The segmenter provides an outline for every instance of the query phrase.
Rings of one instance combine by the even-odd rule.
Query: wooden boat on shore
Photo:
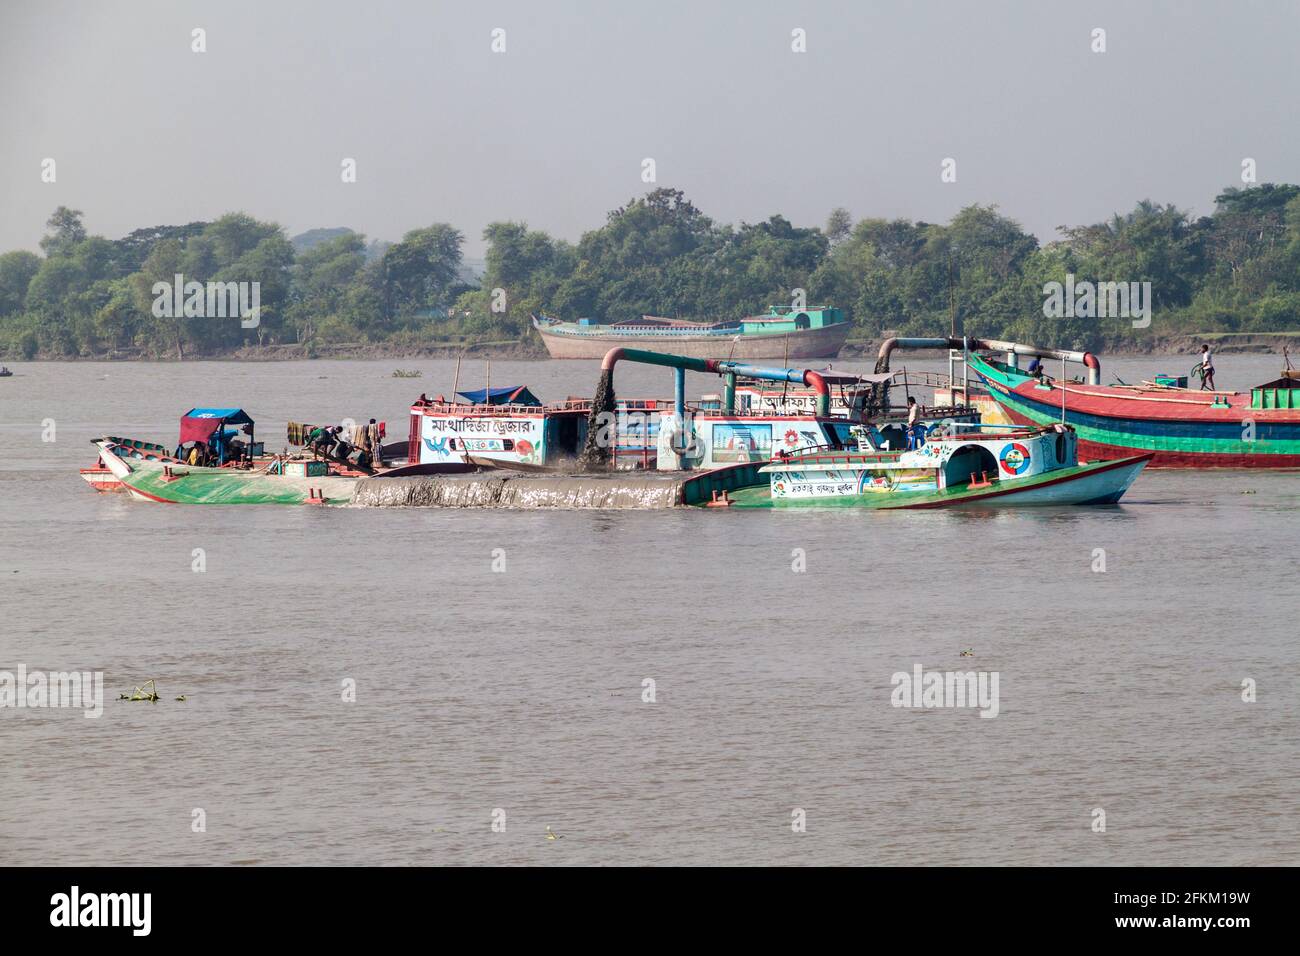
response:
[[[858,450],[815,449],[786,456],[757,470],[768,481],[730,494],[726,504],[738,507],[833,505],[889,510],[958,507],[1007,507],[1116,504],[1151,458],[1150,453],[1111,461],[1077,462],[1077,438],[1072,428],[1059,424],[1051,427],[955,426],[933,435],[918,449],[900,452],[883,451],[873,443],[869,428],[858,428],[860,442]]]
[[[669,350],[674,354],[694,358],[724,357],[737,360],[774,359],[799,360],[836,357],[846,341],[851,325],[840,310],[826,307],[795,309],[773,307],[765,314],[727,322],[705,323],[651,316],[625,322],[602,324],[586,319],[568,323],[544,316],[532,316],[533,324],[553,359],[600,359],[614,346]]]

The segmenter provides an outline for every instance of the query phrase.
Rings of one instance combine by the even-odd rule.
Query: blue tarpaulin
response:
[[[532,406],[540,406],[541,402],[530,392],[527,386],[508,386],[506,387],[457,392],[457,394],[471,403],[495,405],[512,404]]]
[[[244,410],[237,408],[194,408],[181,417],[186,418],[213,419],[222,419],[228,424],[234,425],[253,424],[253,421]]]

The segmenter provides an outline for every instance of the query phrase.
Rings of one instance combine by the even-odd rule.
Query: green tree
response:
[[[0,255],[0,317],[18,314],[23,308],[31,281],[41,267],[42,261],[40,257],[28,251],[14,251]]]
[[[407,232],[402,241],[386,250],[382,259],[385,295],[386,317],[390,320],[417,316],[449,305],[448,292],[456,281],[462,258],[463,234],[448,224],[439,223],[428,227]]]
[[[824,231],[825,235],[832,246],[837,245],[846,240],[852,235],[853,222],[851,214],[844,207],[836,207],[829,215]]]
[[[86,231],[82,222],[83,213],[79,210],[74,210],[64,206],[58,206],[45,225],[50,233],[41,239],[40,246],[47,256],[67,255],[75,245],[86,237]]]

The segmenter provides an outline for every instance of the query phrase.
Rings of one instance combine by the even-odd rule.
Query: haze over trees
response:
[[[235,211],[215,221],[145,227],[117,240],[87,234],[80,210],[56,208],[36,253],[18,250],[0,255],[0,351],[10,357],[211,356],[275,345],[294,345],[310,356],[318,347],[377,344],[410,349],[456,344],[532,341],[529,314],[620,320],[647,314],[707,320],[734,318],[790,303],[795,289],[805,290],[807,302],[843,308],[864,340],[888,330],[913,335],[945,335],[953,322],[962,333],[1062,347],[1106,349],[1178,333],[1300,331],[1300,186],[1269,184],[1224,190],[1209,216],[1192,218],[1186,211],[1146,200],[1102,223],[1060,228],[1061,239],[1043,245],[993,206],[967,206],[946,224],[867,218],[855,222],[846,208],[832,210],[824,227],[798,227],[777,213],[758,223],[717,224],[676,189],[659,188],[609,213],[604,224],[571,243],[519,222],[493,222],[482,233],[488,248],[478,282],[462,260],[463,234],[449,223],[433,223],[389,244],[343,228],[313,230],[290,239],[281,227]],[[1135,330],[1129,318],[1046,317],[1043,286],[1069,276],[1076,282],[1151,282],[1152,327]],[[156,315],[154,285],[179,275],[189,282],[260,282],[260,322],[249,329],[233,318]]]

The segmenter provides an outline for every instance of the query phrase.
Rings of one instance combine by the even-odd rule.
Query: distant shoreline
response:
[[[550,356],[542,343],[514,342],[486,342],[466,345],[439,343],[424,347],[371,343],[316,346],[309,352],[300,345],[279,345],[248,347],[223,352],[188,355],[183,361],[225,361],[260,362],[367,359],[454,359],[458,357],[523,361],[549,360]],[[1096,350],[1099,356],[1136,356],[1158,354],[1197,354],[1202,343],[1209,343],[1216,353],[1257,354],[1281,354],[1285,346],[1300,356],[1300,333],[1275,332],[1271,333],[1209,333],[1169,335],[1151,339],[1149,343],[1125,342],[1115,347]],[[37,356],[30,359],[11,357],[2,360],[16,364],[30,362],[104,362],[123,361],[173,363],[180,361],[173,356],[150,356],[123,350],[88,356]],[[883,339],[848,341],[838,359],[860,361],[874,358]],[[1048,347],[1060,347],[1055,343],[1041,343]]]

